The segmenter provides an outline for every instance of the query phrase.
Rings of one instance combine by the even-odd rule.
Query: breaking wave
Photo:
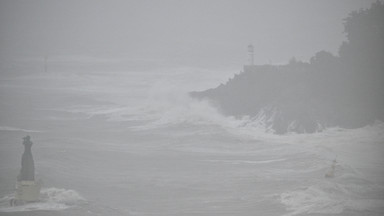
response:
[[[148,91],[147,96],[143,99],[130,103],[130,105],[116,103],[107,105],[103,104],[86,106],[73,106],[61,109],[63,111],[78,114],[84,114],[89,118],[100,115],[105,117],[110,121],[132,121],[136,123],[128,128],[131,130],[138,131],[147,131],[172,127],[187,126],[212,126],[238,136],[253,138],[274,139],[281,139],[279,135],[274,135],[270,124],[274,115],[271,111],[267,113],[263,111],[254,117],[245,116],[241,118],[236,118],[232,116],[226,116],[219,111],[221,110],[209,101],[205,100],[198,100],[190,97],[187,91],[179,91],[177,86],[173,86],[163,87],[167,84],[158,84]],[[339,133],[347,133],[354,136],[367,132],[366,128],[350,130],[335,127],[331,128],[326,128],[319,125],[319,133],[309,134],[303,134],[296,136],[290,136],[296,132],[288,132],[284,142],[289,142],[292,137],[294,142],[310,137],[315,139],[328,136],[333,137]],[[384,124],[378,121],[375,125],[366,127],[376,127],[380,131],[384,128]],[[367,131],[373,131],[371,128]]]
[[[51,188],[43,188],[40,193],[40,201],[18,206],[9,206],[10,200],[15,197],[12,195],[6,196],[0,199],[0,212],[15,212],[27,211],[50,210],[62,210],[82,204],[86,203],[86,199],[82,197],[79,193],[74,190],[67,189]]]
[[[6,126],[0,126],[0,131],[17,131],[31,133],[38,133],[42,131],[32,130],[19,128]]]
[[[285,205],[289,212],[283,216],[289,216],[307,214],[340,214],[348,210],[358,212],[375,211],[380,212],[384,206],[384,202],[382,196],[384,189],[354,175],[348,174],[339,177],[332,181],[320,181],[313,185],[299,188],[280,194],[280,202]]]

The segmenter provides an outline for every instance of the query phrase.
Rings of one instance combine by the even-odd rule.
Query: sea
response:
[[[110,216],[130,215],[149,216],[190,216],[194,215],[221,216],[287,216],[304,215],[379,216],[384,215],[384,124],[380,121],[359,129],[327,128],[321,132],[310,134],[291,133],[283,135],[274,134],[264,128],[263,122],[256,122],[250,117],[223,116],[218,105],[210,101],[191,98],[189,92],[215,88],[240,72],[241,65],[238,70],[210,67],[194,67],[175,65],[137,64],[124,63],[124,67],[113,67],[114,61],[82,60],[50,61],[46,69],[34,61],[17,61],[1,68],[0,87],[0,215],[43,216],[49,215]],[[39,201],[17,206],[10,206],[10,200],[14,198],[16,179],[21,167],[21,158],[23,151],[22,138],[27,135],[31,136],[36,175],[36,179],[43,182]],[[324,177],[332,168],[335,160],[334,177]]]

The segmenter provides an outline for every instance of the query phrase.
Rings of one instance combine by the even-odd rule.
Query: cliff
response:
[[[286,65],[278,66],[271,65],[251,66],[244,66],[244,71],[218,87],[199,92],[191,92],[192,97],[209,99],[218,106],[222,113],[236,117],[249,116],[265,125],[266,129],[280,134],[288,132],[309,133],[320,131],[325,127],[336,126],[347,128],[355,128],[364,126],[377,120],[384,121],[384,23],[379,20],[384,20],[384,5],[377,1],[369,9],[353,12],[345,20],[344,26],[348,41],[342,44],[339,51],[339,57],[325,51],[321,51],[315,54],[308,63],[293,61]]]

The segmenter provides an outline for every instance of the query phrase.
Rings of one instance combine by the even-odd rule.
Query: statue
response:
[[[19,176],[17,178],[18,181],[34,181],[34,162],[31,150],[31,147],[33,144],[30,139],[30,136],[27,136],[23,138],[24,152],[22,156],[22,160],[21,165],[22,165]]]
[[[34,162],[31,150],[33,144],[30,139],[30,135],[23,138],[24,152],[22,156],[21,166],[22,166],[19,174],[17,177],[16,190],[15,194],[15,198],[10,200],[10,205],[12,206],[25,204],[29,202],[35,202],[39,201],[40,190],[42,185],[42,180],[35,181],[35,175],[34,170],[35,172]]]

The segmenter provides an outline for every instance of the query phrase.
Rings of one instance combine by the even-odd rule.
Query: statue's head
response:
[[[28,135],[25,137],[23,137],[23,140],[26,141],[30,141],[30,136]]]

